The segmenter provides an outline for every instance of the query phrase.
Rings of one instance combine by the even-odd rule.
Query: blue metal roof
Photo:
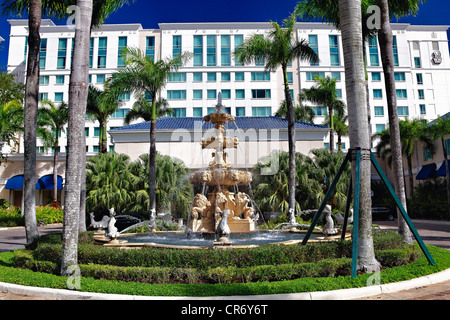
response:
[[[267,117],[235,117],[235,122],[230,122],[224,125],[225,129],[240,129],[244,130],[251,129],[288,129],[288,123],[287,119],[273,116]],[[213,127],[212,123],[203,121],[203,117],[164,117],[156,120],[156,130],[171,130],[182,129],[191,130],[198,129],[207,130]],[[134,130],[139,131],[145,131],[150,130],[150,121],[112,129],[111,131],[130,131]],[[327,129],[327,127],[319,125],[304,122],[296,121],[295,128],[297,129],[309,131],[310,130],[316,130],[323,131],[323,129]]]
[[[425,165],[424,165],[417,175],[416,178],[416,180],[423,180],[437,176],[436,175],[436,167],[437,167],[435,163],[431,163],[433,164]]]

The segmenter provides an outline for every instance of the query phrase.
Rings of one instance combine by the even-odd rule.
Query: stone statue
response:
[[[323,233],[326,235],[334,235],[338,233],[338,231],[335,227],[334,229],[334,222],[332,218],[331,206],[330,205],[326,205],[324,211],[326,224],[324,225],[322,233]]]
[[[111,217],[104,215],[100,221],[95,221],[93,212],[91,212],[90,214],[89,212],[91,222],[90,226],[96,229],[101,232],[102,231],[108,227],[108,225],[110,218]]]
[[[196,222],[200,217],[200,216],[205,218],[209,215],[206,213],[210,210],[211,204],[206,197],[202,194],[197,194],[194,199],[192,206],[191,213],[191,218]]]
[[[110,217],[107,228],[108,228],[106,233],[105,235],[113,240],[114,240],[121,234],[115,226],[116,221],[115,216],[114,208],[112,208],[108,211],[110,212]]]
[[[219,236],[218,242],[229,242],[228,236],[230,235],[231,231],[228,225],[228,217],[230,216],[231,212],[231,211],[227,209],[220,213],[221,219],[216,229],[216,234],[220,235]]]
[[[248,206],[250,200],[248,195],[242,192],[239,192],[236,197],[235,201],[234,216],[233,218],[238,218],[243,212],[244,214],[244,219],[249,219],[253,216],[254,212],[253,208]]]

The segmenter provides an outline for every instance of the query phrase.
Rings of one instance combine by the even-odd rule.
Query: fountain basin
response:
[[[217,237],[216,233],[195,233],[188,235],[183,231],[174,231],[172,232],[161,232],[138,234],[122,234],[119,238],[118,243],[105,243],[104,245],[108,247],[119,247],[125,249],[148,247],[179,249],[211,249],[219,247],[214,245]],[[232,244],[223,247],[228,248],[233,248],[237,249],[244,248],[252,248],[264,245],[300,245],[307,231],[288,232],[286,231],[273,231],[261,230],[261,231],[238,233],[233,233],[228,236]],[[332,236],[326,236],[319,232],[313,232],[308,242],[313,242],[334,241],[340,239],[340,235]],[[350,238],[350,234],[346,234],[346,238]]]

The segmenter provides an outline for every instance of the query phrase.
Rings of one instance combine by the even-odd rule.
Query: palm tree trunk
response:
[[[53,205],[56,205],[57,203],[58,196],[57,180],[58,176],[57,172],[58,158],[58,152],[57,147],[58,149],[58,143],[56,143],[55,146],[54,158],[53,163]],[[58,131],[57,129],[57,133],[58,135]]]
[[[378,33],[379,37],[381,56],[385,78],[386,96],[387,96],[389,125],[391,141],[392,157],[392,166],[394,181],[394,188],[403,207],[407,210],[406,192],[404,187],[402,151],[399,124],[397,107],[396,90],[394,74],[393,38],[392,31],[390,25],[389,12],[389,8],[387,0],[377,0],[377,4],[381,10],[381,28]],[[400,214],[398,214],[398,232],[403,235],[406,243],[412,244],[412,235],[406,222]]]
[[[41,0],[31,0],[29,6],[29,21],[28,19],[29,31],[28,45],[29,51],[27,65],[26,88],[25,98],[24,139],[24,184],[23,188],[24,206],[24,215],[26,235],[26,244],[30,246],[39,236],[36,218],[36,203],[35,199],[36,195],[36,151],[37,129],[37,119],[39,86],[39,65],[40,37],[41,13]]]
[[[79,232],[82,232],[87,231],[86,224],[86,151],[85,153],[86,145],[86,139],[84,138],[83,137],[80,147],[83,150],[82,155],[81,177],[80,192],[80,201],[79,224]]]
[[[446,180],[447,194],[448,208],[449,218],[450,216],[450,171],[449,164],[447,158],[448,157],[447,152],[445,147],[444,138],[441,138],[441,142],[444,156],[444,163],[446,170]]]
[[[90,30],[92,14],[92,0],[78,0],[77,5],[80,12],[80,20],[76,22],[76,27],[73,58],[70,82],[69,87],[69,105],[68,128],[71,138],[68,142],[68,148],[66,164],[66,189],[64,215],[63,238],[63,251],[61,265],[61,274],[64,276],[71,275],[70,267],[77,264],[77,257],[79,222],[80,197],[81,175],[83,163],[84,144],[82,139],[85,139],[85,131],[84,133],[86,108],[89,80],[88,82]]]
[[[150,212],[150,219],[156,219],[156,119],[153,118],[151,121],[150,136],[150,141],[149,164],[149,190]]]
[[[330,122],[330,134],[329,145],[329,149],[330,153],[333,153],[334,151],[334,132],[333,115],[333,110],[330,106],[328,109],[328,110]]]
[[[296,223],[295,216],[295,172],[296,160],[295,162],[296,146],[295,120],[294,109],[292,99],[289,88],[287,76],[287,69],[286,65],[283,65],[282,68],[284,79],[284,87],[286,103],[287,107],[288,129],[288,136],[289,158],[289,176],[288,180],[289,196],[289,219],[290,223]]]
[[[380,265],[375,257],[372,228],[371,199],[371,175],[370,144],[367,111],[364,66],[362,33],[361,0],[339,0],[339,6],[341,21],[342,38],[345,64],[346,84],[348,107],[349,131],[351,150],[361,148],[360,181],[360,203],[358,231],[358,256],[359,268],[368,272],[379,271]],[[355,160],[352,164],[353,177],[355,170]]]

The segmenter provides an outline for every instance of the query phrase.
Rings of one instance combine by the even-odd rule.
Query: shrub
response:
[[[24,220],[21,214],[21,208],[12,206],[8,208],[0,208],[0,227],[9,227],[24,226]],[[36,219],[45,221],[46,224],[61,223],[63,222],[63,210],[60,208],[56,208],[49,206],[41,206],[36,208]]]

